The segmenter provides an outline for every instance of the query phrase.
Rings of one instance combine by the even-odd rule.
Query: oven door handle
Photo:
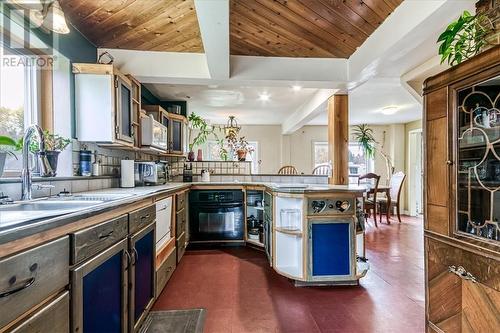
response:
[[[203,204],[198,206],[198,210],[202,212],[204,208],[214,209],[212,208],[234,208],[243,207],[243,203],[212,203],[210,204]]]

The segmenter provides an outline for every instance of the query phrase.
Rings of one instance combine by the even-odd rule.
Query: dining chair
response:
[[[279,169],[278,174],[281,175],[294,175],[299,174],[294,166],[291,166],[287,165],[289,166],[284,166]]]
[[[313,169],[312,174],[315,175],[328,175],[328,177],[331,173],[331,168],[330,164],[319,164]]]
[[[377,195],[380,178],[380,176],[374,173],[368,173],[363,175],[359,176],[358,181],[358,185],[360,185],[360,181],[366,179],[374,182],[374,185],[367,196],[363,196],[363,205],[365,212],[365,217],[370,217],[371,211],[373,208],[373,214],[375,225],[378,228],[377,221]],[[373,196],[369,197],[372,192]]]
[[[400,212],[400,199],[402,187],[406,176],[403,172],[397,172],[392,175],[390,182],[390,191],[389,189],[390,197],[390,201],[389,203],[388,198],[382,197],[378,199],[379,210],[380,214],[380,221],[382,218],[382,211],[385,211],[386,213],[387,222],[389,222],[389,216],[391,212],[391,209],[395,204],[396,206],[397,215],[399,223],[401,223]]]

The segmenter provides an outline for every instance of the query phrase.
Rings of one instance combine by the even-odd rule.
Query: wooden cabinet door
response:
[[[453,333],[458,332],[487,333],[500,331],[500,317],[499,264],[496,260],[488,259],[464,250],[427,238],[425,244],[428,253],[427,260],[428,312],[427,319],[430,332],[445,332]],[[461,275],[454,273],[461,267],[471,274],[468,278],[465,273]]]
[[[448,90],[447,87],[434,91],[425,96],[425,112],[426,116],[425,127],[426,176],[425,181],[426,199],[427,205],[425,227],[427,229],[447,236],[449,232],[449,225],[448,221],[449,215],[449,157],[448,148],[449,144],[447,107],[448,109]]]

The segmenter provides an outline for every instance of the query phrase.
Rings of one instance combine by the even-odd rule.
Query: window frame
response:
[[[41,69],[34,66],[24,66],[24,108],[23,123],[24,129],[33,124],[43,125],[45,119],[53,119],[53,109],[48,107],[52,105],[52,89],[47,89],[47,87],[52,87],[52,80],[53,69]],[[21,57],[40,57],[40,55],[30,54],[24,54],[7,46],[0,39],[0,46],[2,49],[0,55],[4,56],[4,49],[8,50],[10,54]],[[5,168],[1,177],[5,178],[20,177],[23,166],[19,166],[19,168],[13,169],[9,169]],[[21,152],[15,152],[19,162],[22,159]],[[52,126],[42,126],[43,129],[52,130]],[[42,75],[42,71],[47,71],[46,75]],[[44,100],[45,109],[41,107]],[[0,72],[2,65],[0,63]],[[28,94],[25,92],[31,92]]]

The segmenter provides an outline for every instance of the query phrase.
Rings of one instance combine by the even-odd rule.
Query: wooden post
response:
[[[338,185],[347,185],[349,181],[348,174],[348,147],[349,139],[348,110],[348,95],[334,95],[329,98],[328,105],[328,140],[329,158],[332,162],[333,171],[328,183]]]

